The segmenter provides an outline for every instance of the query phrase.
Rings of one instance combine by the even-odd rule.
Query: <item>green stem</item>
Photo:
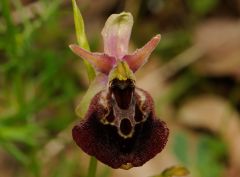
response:
[[[88,176],[86,177],[95,177],[96,175],[97,166],[97,162],[96,158],[92,156],[89,163],[88,174]]]

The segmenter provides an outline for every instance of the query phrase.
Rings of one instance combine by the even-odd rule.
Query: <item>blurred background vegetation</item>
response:
[[[137,85],[149,91],[154,97],[157,111],[162,120],[166,121],[171,131],[168,145],[163,152],[142,167],[132,169],[128,171],[118,170],[112,170],[99,163],[97,176],[102,177],[134,176],[143,177],[155,175],[170,166],[180,164],[185,165],[191,172],[190,177],[240,177],[240,42],[240,0],[120,0],[78,0],[77,2],[85,21],[86,30],[92,51],[102,51],[103,47],[100,32],[109,14],[125,11],[131,12],[135,19],[130,46],[131,51],[140,47],[154,35],[158,33],[162,33],[162,39],[158,47],[152,55],[150,61],[137,74]],[[77,43],[74,28],[72,5],[70,0],[0,0],[0,177],[82,177],[86,176],[89,157],[80,150],[73,142],[71,136],[72,123],[79,120],[75,114],[75,108],[88,86],[87,74],[81,59],[72,54],[67,45]]]

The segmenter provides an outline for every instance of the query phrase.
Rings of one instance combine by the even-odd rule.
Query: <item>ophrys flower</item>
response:
[[[109,17],[102,31],[102,35],[104,40],[104,53],[96,53],[90,52],[76,45],[69,45],[73,52],[89,61],[98,72],[97,80],[101,79],[100,85],[104,85],[96,93],[91,100],[89,107],[84,119],[80,123],[74,127],[72,132],[73,138],[78,145],[84,151],[90,155],[94,156],[100,161],[114,168],[119,168],[128,169],[132,167],[140,166],[152,158],[163,149],[167,141],[169,131],[165,123],[157,118],[155,113],[153,99],[147,92],[137,87],[135,81],[136,81],[134,73],[146,62],[151,53],[155,48],[160,40],[160,35],[156,35],[145,45],[141,49],[137,49],[133,54],[128,54],[128,45],[133,23],[132,14],[124,12],[120,14],[114,14]]]

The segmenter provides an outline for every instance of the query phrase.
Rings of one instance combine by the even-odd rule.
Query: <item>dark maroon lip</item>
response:
[[[85,118],[77,125],[73,128],[72,133],[73,138],[76,143],[83,151],[92,156],[94,156],[100,161],[113,168],[122,168],[127,169],[131,167],[136,167],[141,166],[162,151],[166,144],[168,139],[169,131],[165,123],[156,117],[151,96],[145,91],[135,87],[131,98],[136,100],[132,106],[134,107],[132,117],[128,117],[129,114],[123,116],[117,115],[110,101],[108,107],[109,111],[102,111],[106,108],[102,105],[100,100],[103,99],[102,92],[97,93],[92,100],[88,111]],[[136,90],[142,93],[138,96]],[[103,97],[106,99],[111,99],[111,97]],[[122,110],[126,112],[129,110]]]

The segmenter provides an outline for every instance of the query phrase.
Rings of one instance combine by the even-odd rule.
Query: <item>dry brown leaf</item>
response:
[[[189,100],[182,104],[181,108],[179,110],[178,115],[181,123],[191,127],[198,128],[205,128],[210,130],[221,136],[226,143],[228,147],[229,151],[229,161],[231,170],[235,169],[240,169],[240,117],[238,113],[229,105],[228,101],[220,97],[212,95],[201,95],[196,97]]]
[[[196,45],[203,49],[207,52],[204,58],[198,61],[195,65],[196,69],[201,73],[206,75],[219,76],[235,76],[239,77],[240,75],[240,21],[235,21],[228,19],[223,20],[217,19],[213,19],[206,22],[198,27],[195,34],[195,41]]]

